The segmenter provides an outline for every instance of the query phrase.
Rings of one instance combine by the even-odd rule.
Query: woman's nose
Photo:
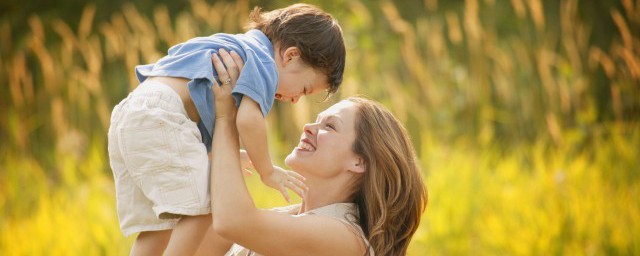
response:
[[[314,124],[308,124],[310,123],[306,124],[305,124],[303,129],[306,134],[312,135],[314,134],[314,130],[313,129],[315,128]]]

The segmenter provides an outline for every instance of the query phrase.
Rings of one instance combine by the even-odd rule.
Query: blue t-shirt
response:
[[[278,73],[275,65],[273,45],[264,33],[258,30],[251,30],[243,34],[236,35],[220,33],[207,37],[197,37],[169,48],[168,54],[154,64],[138,65],[135,69],[138,80],[142,82],[150,76],[163,76],[187,78],[191,80],[188,84],[190,95],[201,119],[198,125],[204,143],[210,152],[211,148],[213,131],[215,119],[214,100],[211,89],[214,79],[218,79],[217,73],[213,67],[211,60],[212,54],[223,48],[228,51],[234,51],[240,55],[245,63],[233,91],[233,95],[237,106],[244,95],[249,97],[259,104],[262,112],[265,117],[272,107],[278,82]]]

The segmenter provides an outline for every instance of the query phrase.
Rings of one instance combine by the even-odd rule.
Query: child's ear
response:
[[[292,61],[299,59],[301,57],[301,53],[298,47],[288,47],[284,52],[282,62],[285,66]]]

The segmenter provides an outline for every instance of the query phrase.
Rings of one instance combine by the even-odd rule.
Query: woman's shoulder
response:
[[[357,206],[353,203],[336,203],[311,210],[302,214],[310,214],[329,217],[336,219],[341,222],[345,224],[349,230],[362,239],[363,244],[369,251],[369,255],[373,255],[375,254],[372,249],[369,245],[369,242],[364,232],[359,223],[359,218],[360,218]]]
[[[302,214],[310,214],[331,217],[350,222],[354,223],[358,223],[359,214],[356,205],[352,203],[336,203],[313,209],[308,211]]]

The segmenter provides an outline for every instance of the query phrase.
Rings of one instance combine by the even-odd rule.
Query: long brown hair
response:
[[[407,132],[400,122],[382,105],[373,101],[357,97],[347,98],[359,107],[357,114],[355,127],[356,137],[353,147],[354,152],[363,158],[366,170],[356,183],[353,201],[357,204],[360,215],[359,222],[374,252],[378,255],[405,255],[411,238],[418,227],[421,215],[425,209],[428,201],[426,188],[423,182],[413,147]]]
[[[259,7],[254,8],[250,16],[250,22],[247,28],[261,30],[274,44],[279,43],[281,50],[291,47],[297,47],[301,52],[301,57],[304,62],[320,70],[327,75],[329,84],[328,92],[331,94],[336,92],[342,82],[345,64],[346,52],[341,28],[337,21],[329,14],[310,4],[294,4],[287,7],[263,13]]]

